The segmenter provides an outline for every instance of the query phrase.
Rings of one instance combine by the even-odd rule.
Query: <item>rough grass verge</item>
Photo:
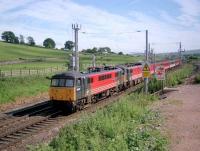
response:
[[[167,150],[167,144],[168,142],[166,138],[160,134],[158,126],[161,121],[158,113],[149,109],[149,106],[156,98],[152,96],[145,96],[141,94],[132,94],[127,96],[118,102],[103,109],[96,112],[96,113],[84,116],[82,120],[72,125],[67,126],[61,130],[59,136],[53,140],[50,144],[42,144],[36,147],[30,147],[31,151],[81,151],[105,151],[129,151],[127,150],[136,151],[163,151]]]
[[[31,76],[27,77],[19,77],[5,78],[1,78],[0,81],[0,104],[16,101],[15,100],[20,97],[33,96],[41,92],[44,92],[48,90],[49,84],[50,83],[48,79],[47,79],[43,76]]]
[[[181,84],[183,83],[185,78],[189,77],[192,73],[194,68],[192,64],[186,64],[177,69],[166,74],[165,86],[170,87],[177,86],[175,85]],[[162,85],[161,86],[161,81],[155,80],[157,79],[153,78],[149,85],[149,89],[150,93],[156,92],[156,91],[160,90]]]

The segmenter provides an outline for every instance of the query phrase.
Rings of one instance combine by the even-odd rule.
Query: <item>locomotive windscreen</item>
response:
[[[72,79],[52,79],[51,82],[51,86],[56,87],[73,87],[74,85],[74,80]]]

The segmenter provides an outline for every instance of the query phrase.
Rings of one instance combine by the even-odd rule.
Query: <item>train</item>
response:
[[[87,104],[91,104],[96,102],[104,98],[106,98],[118,93],[123,90],[136,85],[143,81],[142,74],[142,62],[132,63],[111,66],[89,67],[87,71],[83,72],[69,71],[53,75],[51,78],[51,83],[49,91],[49,96],[52,101],[55,105],[60,107],[70,112],[73,112],[77,110],[82,110]],[[167,71],[180,65],[181,63],[180,58],[175,60],[167,60],[154,63],[150,63],[150,74],[154,74],[156,67],[162,65],[165,69]]]

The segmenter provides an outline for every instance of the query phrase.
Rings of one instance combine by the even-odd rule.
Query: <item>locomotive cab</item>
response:
[[[84,79],[80,73],[74,72],[68,72],[64,73],[55,75],[51,78],[51,84],[49,92],[50,98],[51,100],[55,101],[72,102],[76,101],[77,99],[82,97],[84,95],[83,93]]]

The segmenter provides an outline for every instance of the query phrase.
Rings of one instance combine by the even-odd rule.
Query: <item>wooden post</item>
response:
[[[30,74],[30,68],[29,70],[29,76]]]
[[[11,70],[11,78],[12,76],[12,68]]]
[[[164,94],[164,80],[161,80],[161,86],[162,94]]]

